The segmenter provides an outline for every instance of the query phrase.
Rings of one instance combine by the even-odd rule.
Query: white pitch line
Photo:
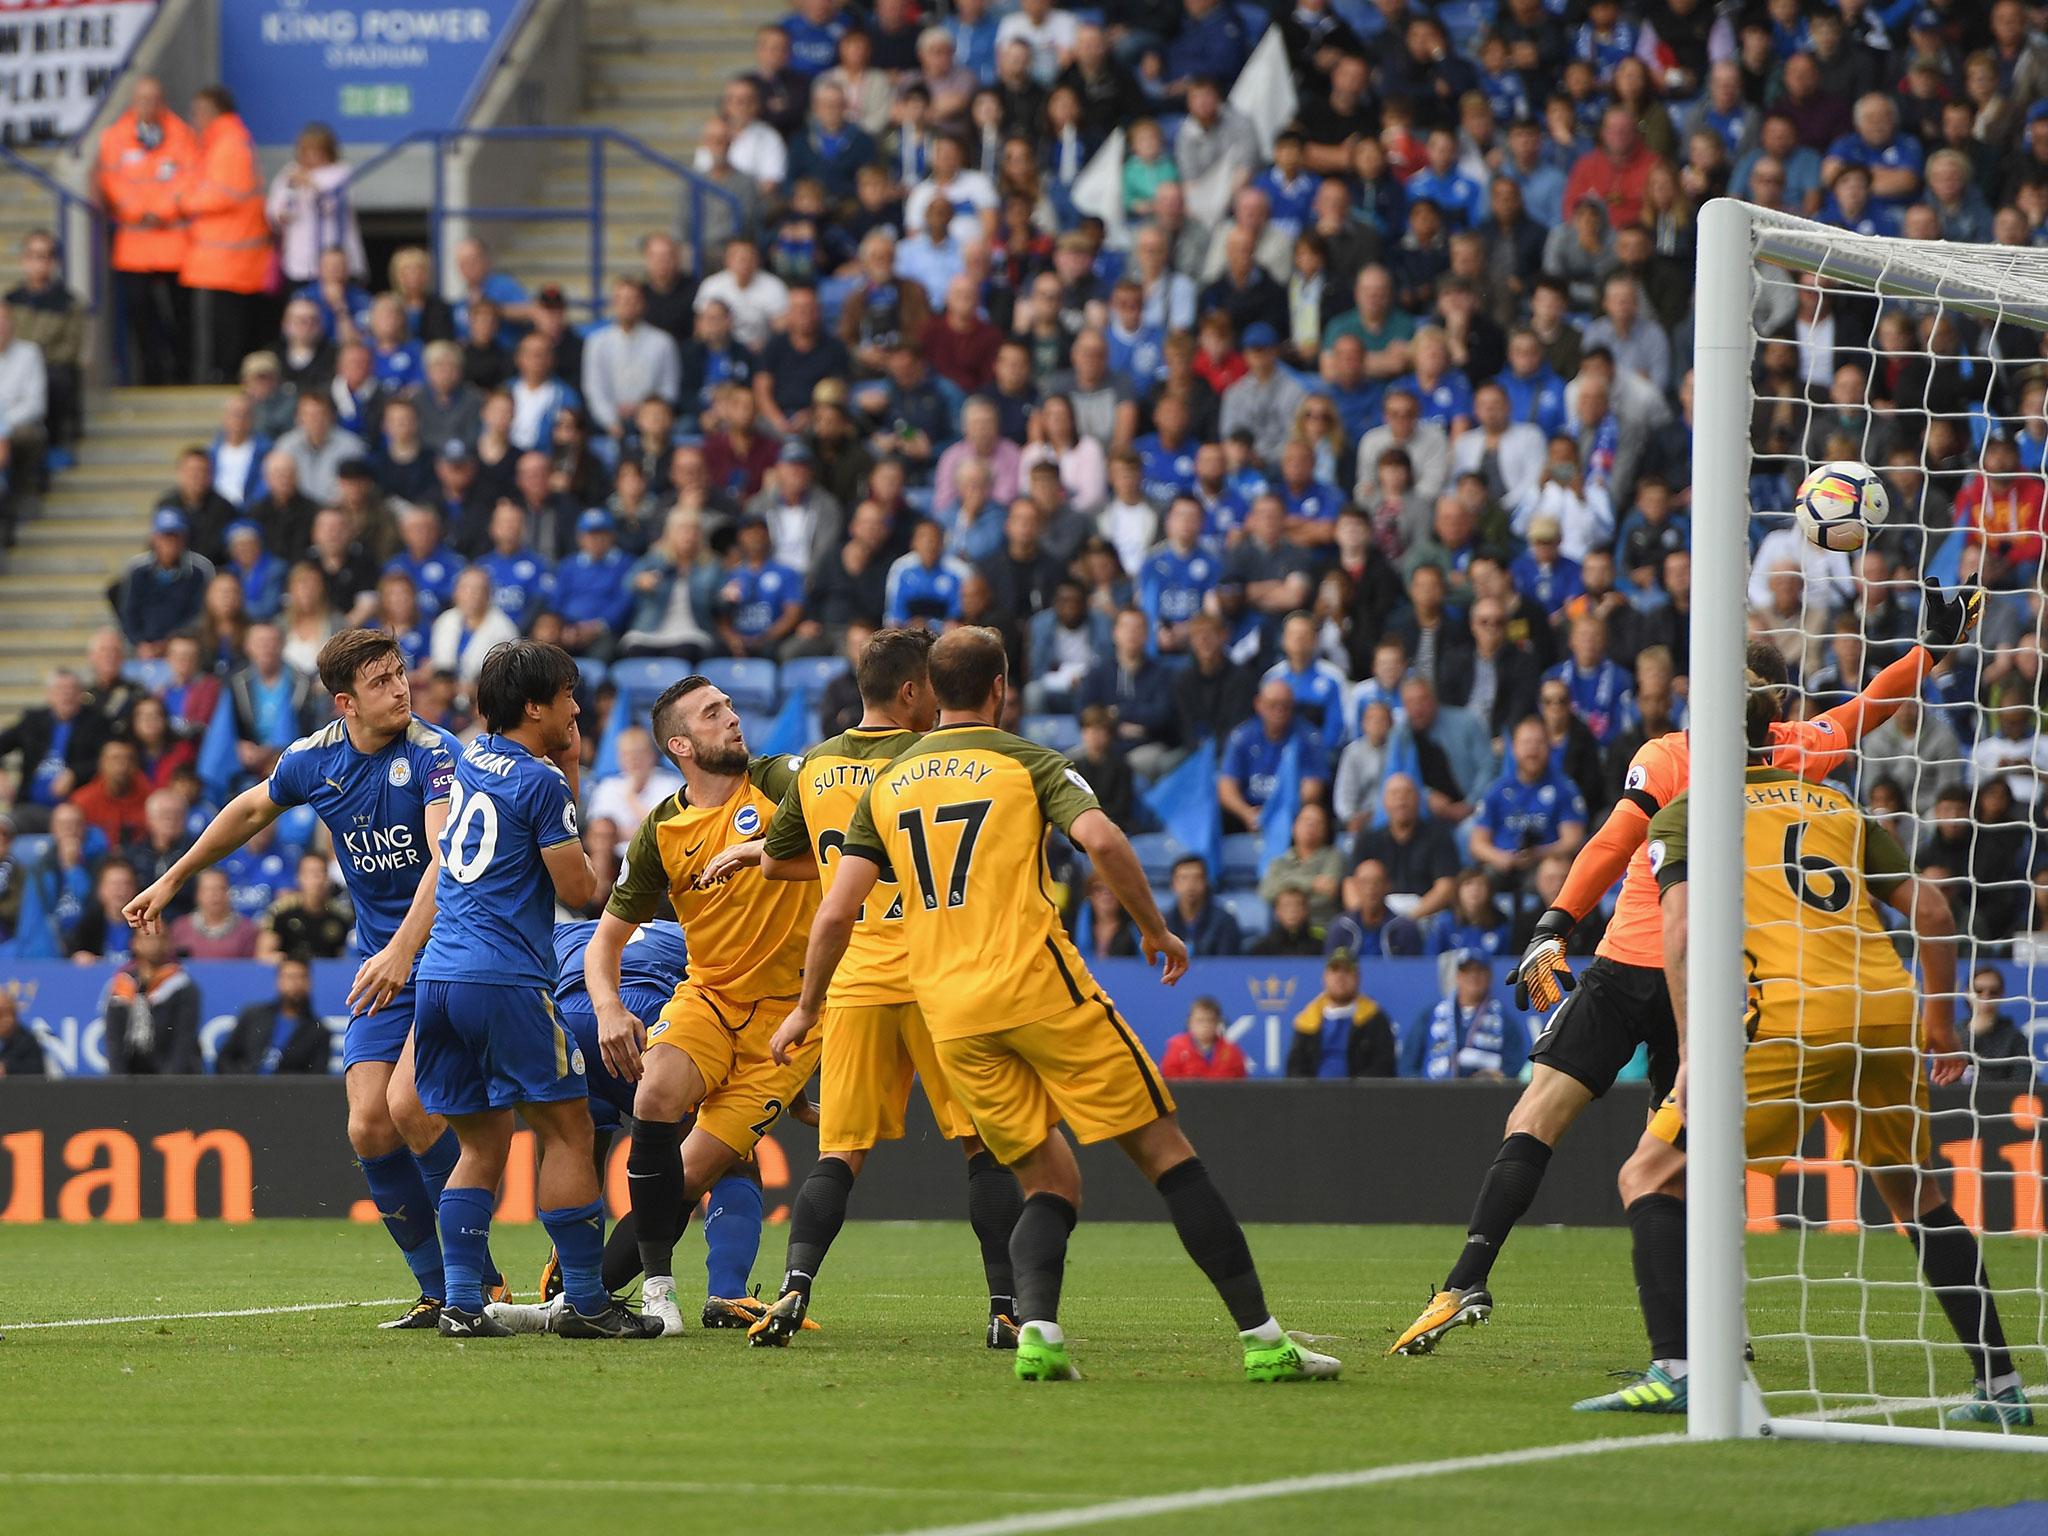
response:
[[[234,1309],[21,1322],[0,1324],[0,1334],[22,1331],[157,1323],[162,1322],[285,1315],[360,1308],[405,1305],[414,1298],[406,1297]]]
[[[1026,1491],[832,1484],[645,1480],[452,1477],[375,1474],[135,1473],[0,1470],[0,1486],[132,1486],[210,1488],[316,1488],[371,1491],[482,1492],[675,1495],[679,1494],[812,1495],[830,1497],[938,1497],[972,1499],[991,1497],[1020,1501],[1035,1501],[1065,1496]]]
[[[1409,1463],[1132,1498],[1066,1509],[1024,1514],[962,1524],[919,1528],[899,1536],[1024,1536],[1280,1498],[1341,1491],[1449,1474],[1542,1463],[1635,1448],[1674,1445],[1687,1440],[1683,1431],[1633,1437],[1614,1437],[1425,1462]]]

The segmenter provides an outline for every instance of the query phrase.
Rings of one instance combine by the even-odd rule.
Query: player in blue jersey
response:
[[[564,1338],[657,1338],[660,1329],[612,1300],[601,1282],[603,1206],[592,1160],[593,1134],[583,1053],[571,1038],[555,1004],[554,905],[585,906],[596,893],[596,878],[581,843],[576,811],[576,776],[579,772],[575,661],[558,647],[518,640],[501,644],[486,657],[474,691],[486,728],[457,758],[442,839],[436,922],[419,965],[414,1066],[422,1106],[448,1118],[462,1152],[439,1205],[447,1287],[438,1330],[456,1338],[507,1337],[514,1331],[485,1314],[482,1275],[496,1189],[503,1178],[518,1111],[539,1141],[538,1215],[556,1246],[569,1305],[552,1330]]]
[[[423,1111],[413,1091],[407,1043],[413,1020],[412,968],[434,922],[436,848],[445,819],[459,743],[413,714],[403,654],[390,634],[349,628],[325,643],[315,663],[323,686],[334,698],[339,717],[286,749],[267,780],[243,792],[217,815],[182,858],[124,909],[131,925],[153,932],[176,893],[199,871],[228,859],[291,807],[309,804],[327,829],[354,905],[363,960],[349,993],[344,1063],[349,1138],[380,1214],[420,1285],[420,1298],[387,1328],[434,1327],[447,1291],[434,1211],[458,1156],[456,1139],[440,1119]],[[498,1290],[503,1282],[492,1269],[485,1277]]]
[[[758,1170],[750,1161],[714,1184],[704,1224],[708,1289],[702,1320],[706,1328],[747,1328],[765,1312],[765,1306],[749,1292],[749,1279],[760,1244],[764,1205]],[[631,1114],[635,1085],[610,1073],[599,1050],[597,1021],[584,978],[584,959],[596,921],[573,921],[554,925],[555,1001],[562,1020],[584,1056],[594,1130],[593,1161],[602,1188],[611,1146],[623,1120]],[[654,921],[638,926],[621,949],[621,994],[627,1006],[643,1017],[657,1017],[688,969],[683,928],[671,921]],[[541,1306],[491,1304],[488,1314],[518,1331],[550,1331],[563,1309],[559,1256],[551,1252],[540,1281]],[[616,1222],[605,1247],[604,1282],[609,1291],[623,1290],[639,1272],[636,1222],[629,1211]],[[792,1112],[810,1121],[804,1106],[792,1106]]]

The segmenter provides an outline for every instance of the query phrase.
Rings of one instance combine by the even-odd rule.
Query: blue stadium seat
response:
[[[1261,874],[1261,844],[1258,835],[1240,833],[1225,836],[1222,841],[1222,860],[1221,883],[1225,890],[1248,890],[1256,888]]]
[[[152,693],[161,693],[168,683],[170,676],[170,663],[164,658],[136,658],[124,662],[121,673],[127,680]]]
[[[642,657],[622,660],[612,664],[609,675],[619,694],[619,705],[636,711],[644,710],[671,684],[690,674],[694,669],[692,664],[679,658]]]
[[[1224,891],[1217,898],[1221,906],[1230,913],[1237,922],[1244,938],[1249,941],[1262,935],[1271,927],[1271,915],[1267,904],[1254,891]]]
[[[1169,880],[1172,865],[1190,852],[1189,847],[1170,833],[1165,832],[1138,833],[1130,838],[1131,845],[1139,860],[1149,882],[1163,885]]]
[[[782,663],[780,670],[780,685],[784,693],[803,691],[815,699],[834,680],[849,670],[849,663],[842,656],[819,656],[793,659]]]
[[[1026,738],[1059,752],[1068,752],[1080,743],[1080,726],[1072,715],[1036,714],[1024,716],[1019,732]]]
[[[24,869],[32,868],[46,854],[52,842],[48,834],[21,834],[14,839],[13,854],[19,866]]]
[[[779,700],[778,674],[775,663],[761,658],[718,658],[702,661],[697,670],[711,682],[727,693],[741,712],[769,712],[775,709]]]
[[[588,657],[576,658],[576,662],[582,681],[580,690],[594,697],[596,692],[607,680],[609,669],[604,662]]]
[[[313,839],[317,825],[316,814],[310,805],[299,805],[286,810],[276,821],[276,840],[279,845],[295,852],[305,849]]]

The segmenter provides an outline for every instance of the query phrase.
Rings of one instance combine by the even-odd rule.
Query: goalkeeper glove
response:
[[[1552,906],[1539,917],[1531,940],[1508,979],[1514,984],[1516,1005],[1526,1011],[1548,1012],[1558,1006],[1565,993],[1573,989],[1576,983],[1565,957],[1566,941],[1578,921],[1561,909]]]
[[[1950,594],[1931,578],[1924,585],[1919,627],[1919,641],[1923,648],[1933,652],[1947,651],[1963,644],[1973,632],[1981,616],[1984,603],[1984,590],[1974,583],[1961,584]]]

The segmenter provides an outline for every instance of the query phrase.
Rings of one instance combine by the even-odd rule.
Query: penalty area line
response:
[[[1630,1449],[1676,1445],[1688,1439],[1683,1432],[1626,1437],[1614,1437],[1430,1461],[1398,1464],[1248,1484],[1218,1486],[959,1524],[918,1528],[898,1536],[1026,1536],[1287,1497],[1309,1496],[1451,1474],[1564,1460]]]
[[[409,1304],[413,1297],[313,1303],[233,1309],[114,1316],[91,1318],[0,1323],[0,1334],[38,1330],[144,1324],[179,1321],[273,1316]]]
[[[301,1488],[347,1491],[506,1492],[534,1495],[560,1494],[731,1495],[762,1496],[999,1498],[1023,1502],[1064,1496],[1026,1491],[963,1490],[958,1488],[751,1482],[747,1481],[625,1480],[582,1478],[493,1478],[392,1474],[252,1473],[130,1473],[99,1471],[0,1471],[0,1488],[45,1486],[286,1489]]]

